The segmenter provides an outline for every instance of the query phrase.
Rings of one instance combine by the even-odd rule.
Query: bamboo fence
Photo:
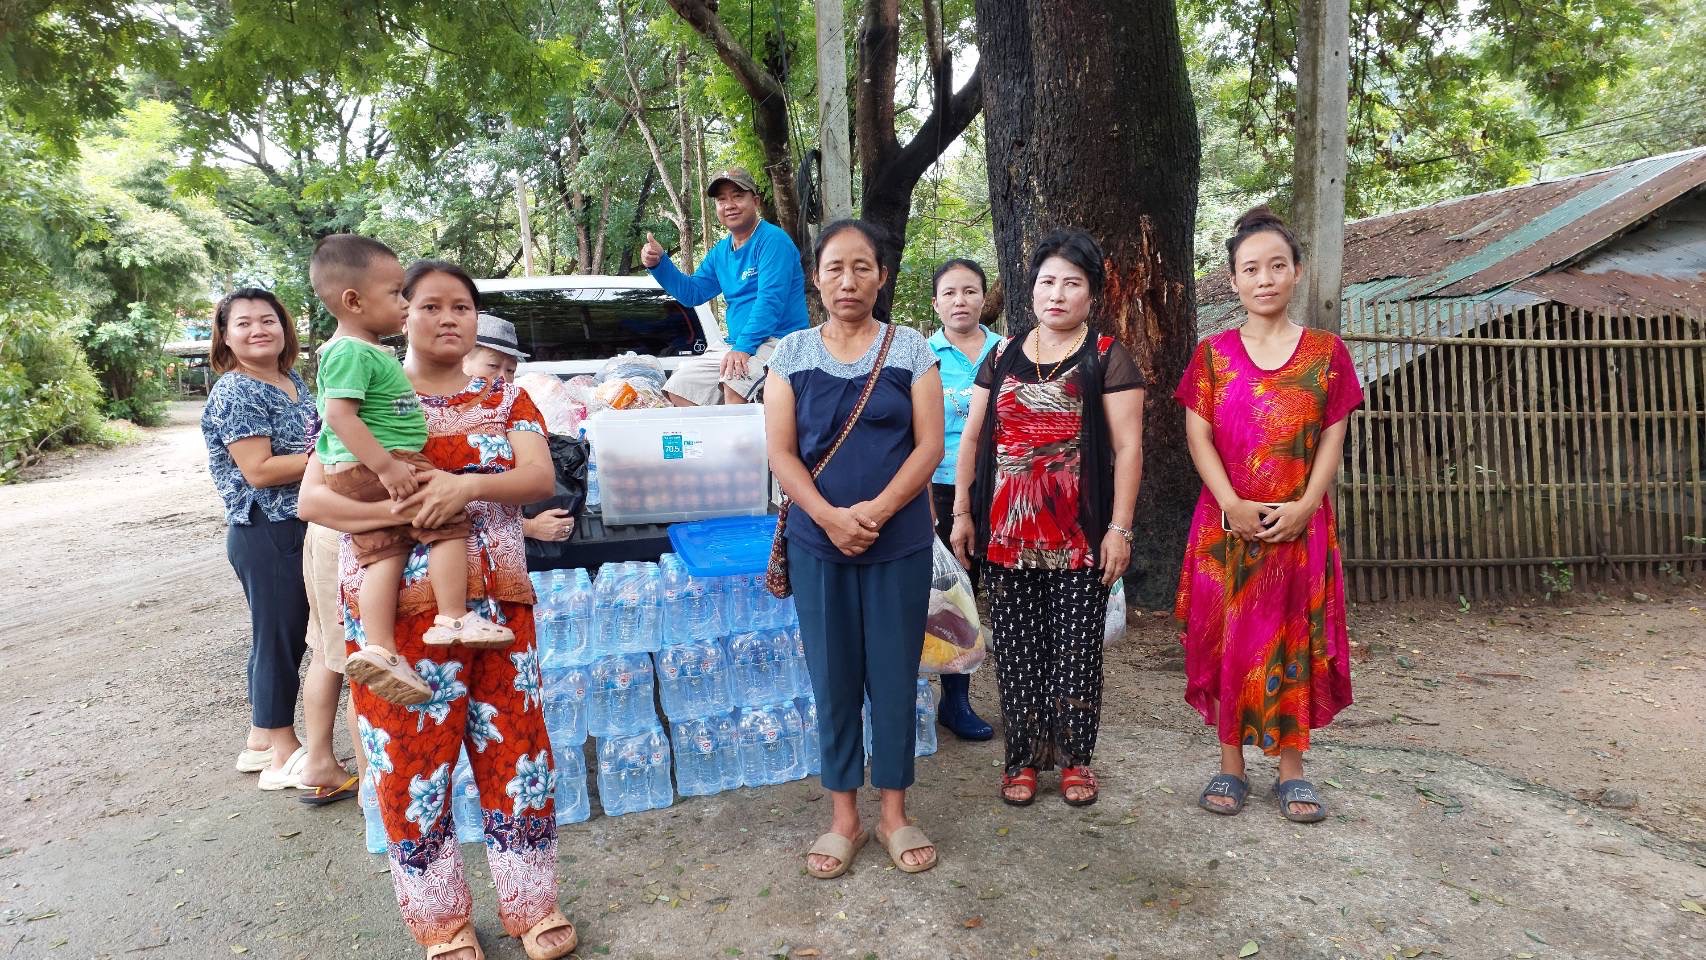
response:
[[[1346,315],[1344,339],[1358,362],[1368,400],[1348,423],[1345,464],[1336,497],[1348,586],[1353,600],[1442,598],[1468,600],[1511,594],[1564,594],[1590,583],[1663,579],[1706,568],[1706,339],[1701,318],[1588,312],[1555,304],[1522,308],[1404,303],[1357,304]]]

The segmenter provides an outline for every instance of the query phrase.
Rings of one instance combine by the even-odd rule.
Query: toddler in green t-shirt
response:
[[[403,269],[394,252],[377,240],[344,233],[323,238],[314,250],[309,274],[316,293],[338,322],[334,337],[320,348],[316,383],[323,428],[315,452],[325,471],[329,489],[362,502],[402,501],[418,490],[416,472],[436,469],[421,452],[427,441],[426,419],[417,396],[396,358],[378,340],[402,330],[407,305],[402,296]],[[503,647],[514,641],[514,632],[467,609],[467,543],[470,527],[465,515],[452,525],[423,530],[406,523],[351,536],[357,560],[365,569],[359,596],[360,616],[365,635],[365,646],[347,659],[346,676],[390,702],[407,705],[424,702],[432,696],[431,688],[397,651],[395,636],[400,580],[415,543],[428,545],[428,576],[439,615],[422,639],[429,645],[461,644],[476,648]]]

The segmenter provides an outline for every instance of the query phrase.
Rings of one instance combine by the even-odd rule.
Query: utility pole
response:
[[[532,276],[534,271],[534,255],[526,181],[523,173],[519,168],[516,172],[516,192],[518,207],[518,223],[522,249],[523,276]]]
[[[1293,169],[1294,217],[1307,257],[1294,302],[1302,305],[1301,321],[1309,327],[1340,332],[1347,156],[1349,0],[1301,0],[1298,15],[1298,46],[1297,125]]]
[[[832,221],[853,216],[846,71],[843,0],[815,0],[818,78],[819,134],[822,156],[822,192],[826,220]]]

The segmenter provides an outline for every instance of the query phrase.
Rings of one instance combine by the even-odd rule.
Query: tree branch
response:
[[[668,0],[669,6],[697,32],[711,43],[721,59],[754,101],[761,102],[769,98],[785,99],[786,93],[778,78],[755,60],[728,31],[714,9],[715,5],[704,0]]]
[[[909,143],[895,153],[890,162],[884,165],[874,186],[877,190],[902,189],[908,192],[953,141],[963,133],[982,108],[981,62],[966,83],[948,98],[944,109],[933,112]]]

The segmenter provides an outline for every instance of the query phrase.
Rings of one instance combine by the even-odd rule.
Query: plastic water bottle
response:
[[[586,821],[590,816],[590,803],[586,780],[586,768],[583,743],[578,743],[572,746],[561,746],[553,739],[554,766],[557,778],[555,795],[555,822],[559,826]]]
[[[645,654],[617,654],[597,660],[590,668],[591,690],[588,700],[588,729],[594,737],[606,738],[636,733],[657,723],[653,706],[654,692],[654,673],[651,658]]]
[[[797,629],[799,625],[798,613],[794,598],[790,597],[776,601],[779,609],[779,626],[786,629]]]
[[[805,776],[802,760],[802,730],[798,714],[791,702],[742,708],[739,713],[738,730],[742,780],[746,786],[761,786],[785,782]]]
[[[388,847],[388,837],[379,807],[376,788],[370,776],[361,779],[358,795],[358,801],[363,813],[365,832],[365,847],[370,854],[384,854]]]
[[[613,816],[670,806],[674,800],[670,769],[671,757],[669,741],[655,723],[650,727],[636,733],[604,739],[598,742],[600,796],[606,814]]]
[[[709,795],[740,787],[742,781],[736,724],[732,712],[671,723],[677,786],[681,796]]]
[[[457,842],[465,844],[480,843],[484,840],[483,817],[478,790],[465,750],[456,765],[451,781],[452,786],[451,807]]]
[[[589,654],[594,660],[616,653],[615,637],[619,627],[615,621],[615,582],[617,570],[616,565],[605,565],[593,583],[593,604],[592,639]]]
[[[928,677],[920,676],[917,680],[915,703],[915,757],[930,756],[938,750],[938,737],[936,719],[937,710],[933,687]]]
[[[647,562],[637,565],[635,578],[637,615],[634,622],[634,633],[629,639],[629,649],[633,652],[653,652],[661,648],[661,616],[663,595],[662,573],[658,564]]]
[[[572,664],[590,664],[595,658],[593,639],[594,592],[590,573],[585,568],[578,568],[566,577],[556,605],[562,622],[560,644],[560,656],[564,662]]]
[[[665,647],[656,654],[657,680],[665,714],[673,721],[692,719],[728,712],[733,705],[729,676],[730,670],[728,654],[718,640],[703,640]]]
[[[792,696],[792,682],[788,675],[788,662],[780,656],[781,646],[777,643],[775,634],[749,632],[735,635],[728,643],[733,672],[735,702],[742,706],[760,706],[776,703]]]
[[[687,627],[684,609],[690,576],[679,556],[673,553],[665,553],[660,558],[658,564],[660,583],[660,645],[665,646],[688,642],[691,638],[691,633]]]
[[[815,699],[808,696],[796,701],[796,707],[800,714],[803,728],[802,751],[808,775],[819,775],[821,771],[821,756],[820,733]]]
[[[590,507],[599,507],[601,503],[599,484],[596,463],[593,450],[589,442],[587,450],[586,479],[586,504]],[[586,441],[586,432],[583,426],[579,432],[580,439]]]
[[[588,709],[592,683],[590,671],[587,666],[562,664],[559,657],[542,667],[544,694],[544,712],[548,735],[553,746],[564,748],[577,747],[584,743],[589,733]]]
[[[814,694],[802,635],[797,623],[779,632],[778,636],[782,638],[792,690],[792,695],[796,698],[811,698]]]

